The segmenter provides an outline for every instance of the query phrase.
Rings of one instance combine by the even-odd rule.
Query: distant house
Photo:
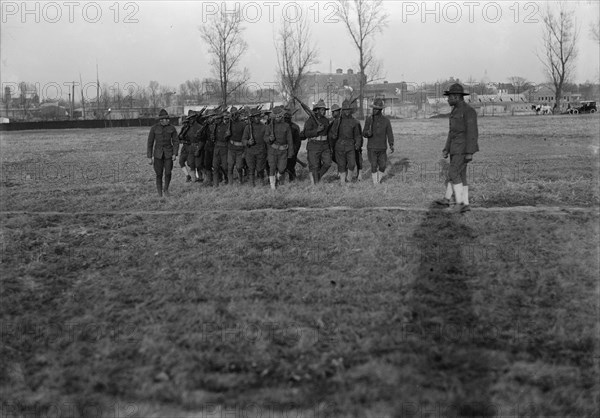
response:
[[[346,73],[339,67],[335,73],[307,72],[300,87],[300,92],[301,98],[310,106],[322,98],[329,108],[336,103],[341,105],[342,101],[346,98],[351,97],[357,97],[360,85],[360,73],[355,73],[353,69],[348,69]]]
[[[542,86],[534,91],[530,91],[529,97],[530,101],[537,104],[553,105],[556,101],[555,92],[553,87],[546,86]],[[566,108],[568,104],[577,103],[581,100],[581,94],[563,91],[561,99],[561,108]]]

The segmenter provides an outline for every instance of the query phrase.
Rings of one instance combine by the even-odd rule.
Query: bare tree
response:
[[[318,63],[318,50],[311,40],[311,32],[308,20],[308,13],[303,13],[299,19],[293,23],[284,18],[275,43],[275,49],[277,53],[278,65],[278,74],[281,81],[283,91],[289,96],[298,96],[304,76],[311,65]]]
[[[525,87],[529,85],[529,81],[526,78],[518,76],[510,76],[512,77],[508,77],[509,82],[512,84],[516,91],[516,95],[518,95],[523,91],[525,90]]]
[[[545,71],[550,81],[554,85],[555,95],[555,106],[560,112],[560,105],[563,87],[564,83],[569,81],[572,76],[575,66],[574,62],[577,55],[577,50],[576,45],[578,34],[578,30],[573,11],[568,9],[565,2],[560,2],[556,13],[552,11],[551,6],[548,5],[543,15],[543,53],[538,53],[538,57],[544,66]]]
[[[186,80],[186,84],[189,91],[190,95],[195,95],[195,100],[196,98],[197,103],[200,103],[202,98],[202,83],[199,78],[195,78],[192,80]]]
[[[387,26],[388,14],[384,11],[382,0],[339,0],[339,6],[337,14],[342,20],[351,36],[359,55],[359,118],[363,119],[363,109],[364,87],[369,81],[375,79],[377,75],[369,68],[375,64],[374,57],[374,46],[373,39],[375,34],[383,32],[383,28]]]
[[[213,71],[218,78],[220,83],[221,97],[222,104],[227,105],[227,101],[230,96],[244,85],[249,80],[249,74],[246,68],[241,71],[238,69],[242,55],[247,51],[247,44],[242,37],[243,29],[241,15],[239,9],[235,12],[228,11],[223,8],[216,14],[211,16],[208,22],[199,28],[203,40],[207,43],[209,53],[212,57],[211,64]]]
[[[150,92],[150,98],[153,112],[156,113],[157,111],[157,106],[159,87],[159,83],[153,80],[148,83],[149,84],[148,88]]]

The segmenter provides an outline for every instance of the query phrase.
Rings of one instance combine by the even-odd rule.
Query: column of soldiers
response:
[[[378,98],[373,105],[373,116],[367,118],[364,133],[359,122],[353,116],[354,108],[349,100],[344,100],[341,107],[335,103],[331,108],[332,118],[326,117],[327,107],[322,99],[314,105],[302,131],[292,120],[293,113],[288,107],[277,106],[271,110],[255,108],[203,110],[199,112],[189,111],[179,135],[174,135],[166,110],[162,109],[159,117],[161,122],[152,128],[148,142],[148,155],[151,159],[152,149],[170,148],[175,160],[179,153],[179,164],[188,182],[202,182],[215,187],[224,184],[233,185],[235,176],[241,185],[247,177],[252,186],[267,184],[265,173],[267,173],[269,186],[274,189],[283,184],[287,173],[290,182],[296,179],[296,164],[301,163],[298,159],[301,141],[306,140],[309,176],[312,185],[318,184],[329,170],[333,161],[337,164],[340,183],[345,184],[361,178],[363,137],[369,138],[368,151],[373,170],[379,169],[380,173],[372,178],[375,184],[379,183],[386,167],[386,157],[387,143],[393,153],[394,138],[389,120],[380,113],[384,103]],[[169,132],[170,137],[157,141],[155,132],[165,130]],[[181,142],[181,153],[177,152]]]

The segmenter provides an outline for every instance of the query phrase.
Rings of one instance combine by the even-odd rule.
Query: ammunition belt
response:
[[[281,150],[287,150],[288,148],[288,144],[283,145],[271,144],[271,147],[277,150],[283,151]]]

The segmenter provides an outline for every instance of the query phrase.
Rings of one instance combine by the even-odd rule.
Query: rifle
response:
[[[315,116],[313,111],[304,103],[298,98],[296,96],[292,96],[293,99],[299,102],[299,103],[308,116],[311,117],[316,124],[319,125],[319,123]]]

